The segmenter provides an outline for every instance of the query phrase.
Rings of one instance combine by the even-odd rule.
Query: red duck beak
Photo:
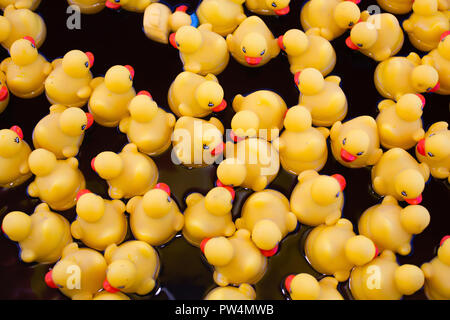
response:
[[[33,37],[29,36],[25,36],[24,39],[30,41],[32,44],[35,49],[36,47],[36,43]]]
[[[266,257],[271,257],[275,255],[278,251],[279,246],[277,245],[276,247],[270,250],[264,250],[260,249],[261,253]]]
[[[205,247],[207,243],[210,239],[211,238],[206,238],[203,240],[202,241],[200,245],[200,248],[202,252],[203,254],[205,250]]]
[[[341,152],[341,157],[343,161],[350,163],[356,160],[357,158],[357,157],[348,152],[344,149],[342,147]]]
[[[357,45],[353,43],[350,36],[346,39],[346,41],[345,42],[348,47],[353,50],[358,50],[360,49]]]
[[[433,93],[439,90],[440,88],[440,82],[439,82],[434,86],[436,87],[434,87],[427,92],[431,92]]]
[[[158,183],[155,187],[154,189],[157,189],[165,191],[169,196],[171,196],[171,192],[170,188],[167,184],[163,183]]]
[[[153,99],[152,96],[148,91],[143,90],[137,93],[139,94],[137,94],[138,96],[141,95],[145,95],[152,99]]]
[[[188,10],[188,6],[184,5],[180,5],[182,6],[177,7],[175,11],[187,12],[186,11]]]
[[[233,131],[230,131],[230,138],[235,142],[239,142],[245,140],[245,138],[238,137]]]
[[[170,44],[175,48],[178,49],[178,47],[176,43],[175,36],[177,34],[173,33],[171,35],[170,33],[169,40]]]
[[[280,16],[288,14],[290,11],[290,7],[288,6],[282,9],[276,10],[273,11],[277,14],[276,15]]]
[[[4,101],[8,98],[9,94],[8,88],[6,86],[2,86],[0,90],[0,102],[3,102]]]
[[[419,94],[415,94],[421,99],[422,105],[422,109],[425,107],[426,101],[425,97],[421,94],[417,93]]]
[[[450,31],[446,31],[441,35],[440,40],[440,41],[444,41],[445,38],[449,35],[450,35]]]
[[[373,260],[374,258],[375,260],[376,256],[377,258],[380,252],[377,246],[375,245],[374,244],[375,248],[375,254]]]
[[[78,201],[83,195],[91,193],[91,191],[86,189],[83,189],[79,191],[76,196],[76,200]]]
[[[287,291],[290,292],[291,292],[291,284],[293,280],[295,277],[295,275],[292,275],[288,276],[285,280],[285,281],[284,285]]]
[[[45,278],[45,283],[46,283],[48,287],[55,289],[58,288],[56,284],[54,282],[52,276],[52,270],[50,270],[50,271],[46,273]]]
[[[417,146],[417,150],[422,156],[426,156],[425,147],[425,139],[422,139],[418,142]]]
[[[123,66],[129,71],[132,79],[133,81],[135,74],[134,68],[129,65],[127,65]]]
[[[95,59],[93,53],[89,52],[87,52],[85,53],[89,60],[90,69],[91,68],[92,68],[94,64]]]
[[[227,107],[227,103],[224,99],[218,106],[212,109],[213,112],[220,112],[226,109]]]
[[[94,172],[96,172],[95,166],[95,162],[96,158],[95,156],[91,161],[91,167]]]
[[[345,0],[347,1],[354,2],[352,3],[358,4],[362,1],[360,0]]]
[[[245,61],[246,59],[247,64],[252,65],[259,65],[261,63],[262,59],[262,57],[251,57],[245,56]]]
[[[216,156],[222,154],[225,148],[225,143],[222,142],[222,143],[217,146],[216,148],[211,151],[211,155],[214,156]]]
[[[105,281],[103,283],[103,288],[108,292],[112,293],[116,293],[120,291],[120,290],[117,289],[111,286],[109,282],[108,282],[106,278]]]
[[[19,137],[22,141],[23,139],[23,133],[22,129],[18,126],[14,126],[10,128],[10,130],[15,132]]]
[[[299,86],[299,79],[301,72],[300,70],[299,72],[295,73],[294,77],[294,81],[297,86]]]
[[[87,122],[86,126],[86,130],[90,128],[93,125],[94,121],[93,115],[90,113],[86,113]]]
[[[336,179],[340,185],[341,187],[341,191],[344,191],[346,187],[346,181],[344,177],[342,175],[338,174],[335,174],[331,176]]]
[[[280,36],[280,38],[279,36],[277,40],[278,46],[279,46],[281,50],[285,50],[285,47],[283,42],[284,36]]]
[[[117,10],[121,8],[121,5],[113,2],[109,0],[107,0],[105,4],[107,8],[114,9],[112,10]]]
[[[450,239],[450,235],[446,235],[448,236],[445,236],[441,239],[440,244],[440,246],[442,246],[446,240]]]
[[[417,205],[421,203],[422,201],[422,195],[419,195],[417,198],[413,199],[405,199],[406,202],[411,205]]]
[[[224,184],[219,180],[217,180],[215,185],[217,186],[215,187],[221,187],[227,189],[230,193],[232,197],[233,202],[235,198],[235,192],[233,188]]]

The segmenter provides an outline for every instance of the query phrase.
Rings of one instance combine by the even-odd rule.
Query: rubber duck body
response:
[[[431,66],[438,72],[439,78],[439,87],[435,92],[442,95],[449,95],[450,93],[450,32],[446,32],[441,36],[441,40],[438,45],[437,49],[432,50],[429,54],[422,58],[423,64]]]
[[[153,2],[156,2],[152,0],[106,0],[105,4],[107,8],[115,10],[123,9],[127,11],[135,12],[140,13],[144,12],[147,7]]]
[[[252,286],[248,284],[241,284],[238,288],[231,286],[223,287],[219,287],[214,289],[208,293],[204,300],[241,300],[239,301],[248,300],[256,300],[256,293]]]
[[[40,5],[41,1],[42,0],[0,0],[0,9],[4,10],[6,7],[12,4],[15,8],[22,9],[28,9],[33,11]]]
[[[450,245],[449,236],[445,236],[441,241],[437,254],[437,256],[430,261],[422,265],[421,268],[425,276],[425,293],[428,299],[433,300],[446,300],[450,299],[450,280],[449,282],[450,274]]]
[[[262,15],[273,15],[282,16],[288,14],[290,11],[289,3],[290,5],[290,0],[247,0],[246,5],[249,10],[257,14]]]
[[[412,9],[413,2],[409,0],[377,0],[377,2],[383,10],[384,10],[393,14],[405,14],[409,13]]]
[[[335,278],[331,277],[326,277],[318,281],[311,275],[306,273],[301,274],[288,276],[285,281],[284,287],[288,291],[289,295],[292,300],[344,300],[344,299],[337,289],[338,282]]]
[[[84,14],[94,14],[98,13],[104,9],[105,7],[105,0],[68,0],[69,5],[74,5],[79,7],[80,8],[80,12]]]
[[[223,36],[226,36],[234,31],[247,17],[244,13],[242,5],[246,0],[206,0],[201,2],[196,11],[196,13],[201,24],[208,23],[212,25],[212,31],[213,31]]]

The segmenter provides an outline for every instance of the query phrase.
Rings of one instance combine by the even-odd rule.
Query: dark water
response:
[[[172,81],[182,69],[177,51],[171,47],[147,40],[142,30],[142,14],[105,10],[95,16],[82,16],[81,30],[67,30],[66,2],[44,0],[38,11],[45,19],[48,29],[48,37],[40,51],[50,60],[63,56],[68,50],[77,49],[94,52],[95,64],[92,70],[95,76],[104,75],[108,68],[116,64],[131,64],[136,70],[134,85],[137,90],[149,90],[159,105],[167,110],[167,91]],[[180,236],[159,250],[162,263],[162,268],[159,280],[160,287],[148,296],[133,298],[146,299],[200,299],[215,286],[212,277],[212,272],[197,248],[192,247]],[[236,94],[246,94],[261,89],[271,89],[280,94],[290,107],[298,103],[298,94],[285,56],[281,55],[262,68],[252,69],[243,67],[231,59],[228,67],[218,78],[225,91],[225,97],[229,105]],[[377,104],[382,99],[376,90],[372,79],[376,63],[363,55],[350,50],[344,45],[345,36],[333,41],[338,57],[338,62],[333,74],[341,76],[343,89],[349,101],[348,119],[361,115],[377,116]],[[18,260],[18,246],[1,235],[0,240],[0,299],[65,299],[58,291],[47,288],[43,280],[49,266],[22,263]],[[411,255],[399,258],[399,262],[419,265],[431,259],[441,238],[450,232],[450,219],[448,206],[449,188],[448,183],[431,178],[426,187],[423,204],[431,213],[431,222],[428,228],[413,240],[413,251]],[[308,272],[320,277],[309,265],[303,255],[303,244],[308,227],[302,226],[281,244],[281,251],[270,260],[268,270],[264,278],[255,286],[258,299],[283,299],[281,284],[284,278],[291,273]],[[155,160],[160,171],[160,181],[170,185],[173,195],[183,211],[185,207],[184,198],[193,191],[205,193],[213,187],[216,179],[214,167],[190,170],[173,165],[168,152]],[[128,141],[118,130],[95,125],[88,132],[78,157],[89,189],[107,198],[107,185],[90,168],[90,160],[99,153],[107,150],[118,152]],[[340,165],[331,157],[321,173],[328,174],[340,173],[347,179],[346,200],[343,216],[356,224],[363,211],[381,200],[370,190],[370,169],[351,170]],[[23,100],[13,96],[6,111],[0,115],[0,128],[8,128],[15,124],[22,127],[26,141],[30,143],[32,131],[37,122],[48,113],[49,103],[43,95],[33,100]],[[0,220],[10,211],[20,210],[31,214],[39,201],[28,197],[25,184],[13,190],[0,191]],[[423,117],[425,130],[436,121],[449,120],[449,97],[426,93],[427,104]],[[287,17],[263,17],[276,37],[293,28],[300,28],[299,15],[303,1],[292,0],[291,11]],[[297,178],[281,170],[279,176],[270,187],[290,196]],[[239,189],[233,212],[236,217],[244,201],[250,195],[249,191]],[[233,115],[231,108],[218,116],[228,129]],[[192,11],[198,1],[168,1],[172,5],[187,3]],[[400,55],[406,55],[413,49],[407,39]],[[405,299],[424,299],[423,290]],[[76,215],[72,210],[63,214],[72,221]],[[360,6],[365,8],[376,1],[363,1]],[[0,59],[6,58],[7,52],[0,48]],[[347,297],[344,283],[340,290]]]

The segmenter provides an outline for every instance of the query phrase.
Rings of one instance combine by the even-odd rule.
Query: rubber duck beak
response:
[[[45,283],[46,283],[48,287],[55,289],[57,288],[57,286],[54,282],[52,276],[52,270],[50,270],[50,271],[46,273],[45,278]]]
[[[106,7],[114,10],[117,10],[121,8],[121,5],[113,2],[109,0],[107,0],[105,4]]]
[[[95,59],[93,53],[89,52],[87,52],[85,53],[89,60],[89,64],[90,68],[92,68],[94,64]]]
[[[34,48],[36,48],[36,44],[34,38],[30,37],[31,36],[27,36],[25,37],[24,38],[24,39],[30,41],[32,44]]]
[[[200,248],[202,252],[203,254],[205,250],[205,247],[207,243],[210,239],[211,238],[206,238],[203,240],[202,241],[200,245]]]
[[[421,139],[418,143],[417,145],[417,149],[418,153],[422,155],[422,156],[426,156],[425,147],[425,139]]]
[[[346,187],[346,182],[345,178],[341,175],[339,174],[335,174],[331,176],[336,179],[340,185],[341,189],[341,191],[344,191]]]
[[[133,67],[129,65],[125,65],[124,67],[130,72],[131,78],[133,81],[135,74],[135,72]]]
[[[223,143],[219,144],[216,148],[211,151],[211,155],[213,156],[217,156],[218,155],[223,154],[225,148],[225,144],[222,142]]]
[[[425,97],[421,94],[417,93],[419,94],[415,94],[421,99],[422,103],[422,109],[425,107],[426,101]]]
[[[245,140],[245,138],[240,137],[236,135],[233,131],[230,131],[230,138],[233,140],[231,141],[238,142]]]
[[[350,35],[346,40],[345,42],[348,47],[353,50],[359,50],[360,48],[352,42]]]
[[[95,166],[95,162],[96,158],[94,157],[91,161],[91,167],[94,172],[96,172]]]
[[[157,189],[165,191],[170,197],[171,195],[171,190],[169,186],[167,184],[163,183],[158,183],[155,187],[154,189]]]
[[[170,34],[169,39],[170,44],[175,48],[178,49],[178,46],[177,46],[175,38],[176,34],[175,33],[171,33],[173,34]]]
[[[445,236],[441,239],[440,244],[440,246],[442,246],[446,240],[450,239],[450,235],[446,235],[448,236]]]
[[[83,195],[91,193],[91,191],[86,189],[83,189],[79,191],[76,196],[76,200],[78,201]]]
[[[422,195],[419,195],[417,198],[413,199],[405,199],[406,202],[411,205],[417,205],[421,203],[422,201]]]
[[[450,31],[446,31],[441,35],[440,40],[440,41],[444,41],[445,38],[449,35],[450,35]]]
[[[299,79],[301,72],[300,70],[299,72],[295,73],[294,77],[294,81],[297,86],[299,86],[300,82],[299,84]]]
[[[86,113],[87,120],[86,129],[86,130],[90,128],[93,125],[94,121],[93,115],[90,113]]]
[[[153,99],[152,96],[148,91],[143,90],[137,93],[139,94],[136,95],[140,96],[138,95],[143,95],[147,96],[152,99]]]
[[[362,1],[360,0],[345,0],[347,1],[354,2],[352,3],[358,4]]]
[[[186,12],[188,10],[188,6],[184,5],[180,5],[182,6],[177,7],[175,11]]]
[[[291,284],[293,280],[295,277],[295,275],[292,275],[288,276],[285,280],[284,286],[285,286],[286,289],[290,294],[291,290]]]
[[[262,59],[262,57],[251,57],[245,56],[245,61],[246,59],[247,64],[252,65],[259,65],[261,63]]]
[[[108,282],[106,278],[105,281],[103,283],[103,288],[108,292],[112,293],[116,293],[120,291],[120,290],[117,289],[111,286],[109,282]]]
[[[18,126],[14,126],[9,129],[12,131],[13,131],[19,136],[20,140],[23,140],[23,133],[22,129]]]
[[[374,244],[375,250],[375,254],[373,260],[374,258],[375,260],[376,256],[377,258],[380,252],[377,246],[375,245]]]
[[[276,10],[273,11],[277,14],[276,15],[280,16],[288,14],[290,11],[290,7],[288,6],[282,9]]]
[[[0,90],[0,102],[3,102],[4,101],[8,98],[9,94],[8,88],[6,86],[2,86]]]
[[[277,245],[275,245],[277,246],[270,250],[264,250],[260,249],[261,253],[266,257],[271,257],[275,255],[278,251],[279,246]]]
[[[440,82],[436,82],[438,83],[434,86],[436,87],[434,87],[427,92],[431,92],[433,93],[439,90],[440,88]]]
[[[218,106],[212,109],[213,112],[220,112],[226,109],[227,107],[227,103],[224,99]]]
[[[277,41],[278,45],[280,48],[280,49],[284,51],[286,49],[283,42],[284,36],[279,36],[281,37],[278,37]]]
[[[344,149],[342,147],[340,155],[343,161],[350,163],[356,160],[357,158],[357,157],[353,155]]]

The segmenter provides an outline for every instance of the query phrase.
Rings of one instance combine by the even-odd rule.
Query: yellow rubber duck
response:
[[[127,134],[128,140],[136,145],[141,152],[151,156],[156,156],[165,152],[171,145],[171,138],[176,121],[175,115],[166,112],[153,101],[151,95],[145,91],[140,91],[136,97],[131,100],[128,109],[130,116],[122,119],[119,124],[120,131]]]
[[[339,121],[334,124],[330,132],[331,147],[334,158],[342,165],[351,168],[360,168],[375,165],[384,153],[380,147],[380,142],[376,120],[369,116],[361,116],[343,123]]]
[[[346,186],[346,182],[343,176],[336,174],[331,176],[319,175],[315,170],[308,170],[301,173],[298,178],[298,183],[292,193],[290,200],[291,211],[295,214],[300,223],[311,226],[317,226],[321,224],[333,225],[340,219],[344,203],[344,196],[343,192]]]
[[[136,90],[133,88],[134,70],[130,65],[122,66],[117,65],[110,68],[107,72],[104,78],[95,78],[92,83],[93,91],[90,97],[88,107],[90,112],[93,116],[95,121],[101,125],[107,127],[115,127],[119,124],[121,120],[129,115],[128,110],[128,106],[131,100],[136,96]]]
[[[407,32],[409,39],[413,46],[422,51],[429,51],[437,48],[442,34],[450,29],[450,23],[449,21],[450,15],[438,10],[438,0],[417,0],[412,4],[413,12],[409,18],[403,22],[403,29]]]
[[[330,41],[340,36],[355,25],[360,20],[361,12],[357,4],[361,1],[357,0],[310,0],[302,7],[300,18],[303,29],[306,31],[312,28],[319,28],[321,36]]]
[[[27,187],[28,194],[32,197],[39,198],[50,206],[53,210],[64,211],[74,207],[76,203],[76,196],[79,191],[85,188],[85,179],[82,173],[78,168],[78,160],[72,157],[65,160],[57,160],[56,156],[51,152],[44,149],[36,149],[30,155],[28,161],[29,167],[31,171],[36,177],[34,181]]]
[[[227,66],[229,61],[229,54],[226,41],[222,36],[212,31],[212,24],[201,24],[198,28],[191,26],[183,26],[169,36],[169,41],[174,47],[180,51],[180,57],[184,66],[184,70],[199,74],[204,76],[210,73],[216,75],[220,74]]]
[[[450,32],[446,32],[441,35],[441,40],[437,48],[437,49],[432,50],[429,54],[422,58],[422,60],[425,65],[429,65],[435,68],[438,73],[439,77],[439,82],[440,86],[435,92],[442,95],[450,95],[450,36]]]
[[[105,0],[68,0],[68,4],[71,5],[77,6],[80,8],[80,12],[84,14],[94,14],[98,13],[104,9],[105,7]]]
[[[92,193],[88,190],[80,190],[77,196],[77,201],[76,208],[77,218],[71,225],[71,232],[74,238],[82,241],[87,246],[98,251],[102,251],[112,244],[120,244],[124,240],[127,233],[127,219],[125,215],[125,204],[119,200],[105,200],[101,197]]]
[[[126,300],[130,300],[130,298],[121,292],[111,293],[106,291],[102,291],[94,295],[93,301],[94,300],[105,300],[110,301],[119,300],[121,301]]]
[[[399,265],[396,260],[395,254],[392,251],[384,250],[381,255],[369,263],[363,266],[358,266],[351,271],[350,282],[350,289],[353,297],[357,300],[401,300],[404,295],[412,295],[423,287],[424,283],[424,274],[417,266],[409,264]]]
[[[449,236],[445,236],[441,241],[436,257],[429,262],[423,264],[421,268],[425,276],[425,293],[428,299],[433,300],[450,300],[450,243]]]
[[[407,150],[413,147],[423,137],[425,133],[422,126],[422,121],[421,117],[423,112],[423,108],[425,104],[425,99],[421,94],[409,94],[402,95],[397,103],[389,99],[381,101],[377,106],[380,112],[376,119],[381,146],[389,149],[397,147]]]
[[[149,191],[142,197],[133,197],[127,204],[127,211],[130,215],[130,226],[133,234],[136,239],[147,243],[153,246],[160,246],[165,244],[171,240],[177,233],[182,230],[184,223],[184,217],[180,212],[179,207],[171,197],[170,188],[165,184],[160,183],[154,189]]]
[[[42,203],[35,208],[34,214],[29,215],[19,211],[11,212],[6,215],[3,220],[2,227],[3,232],[7,235],[10,240],[17,242],[20,248],[20,256],[21,260],[27,263],[35,262],[47,264],[56,262],[61,257],[63,248],[72,241],[69,222],[62,216],[51,211],[47,204]]]
[[[245,229],[251,232],[252,240],[266,257],[270,257],[274,255],[278,252],[280,242],[286,237],[288,233],[293,232],[296,228],[298,223],[295,215],[290,210],[289,200],[280,192],[273,190],[265,190],[253,194],[246,200],[242,209],[241,218],[236,220],[236,227],[239,229]]]
[[[90,70],[94,62],[94,58],[93,54],[89,52],[85,53],[78,50],[72,50],[65,55],[62,59],[57,59],[52,62],[53,70],[47,78],[45,82],[45,90],[47,97],[51,104],[61,104],[70,107],[81,107],[87,103],[92,93],[92,89],[90,86],[92,79],[92,74]]]
[[[393,148],[384,153],[380,160],[372,169],[372,184],[375,192],[382,196],[390,195],[400,201],[405,201],[412,205],[420,204],[422,200],[422,193],[430,174],[430,170],[427,164],[423,163],[419,164],[409,153],[402,149],[398,148]]]
[[[437,122],[431,126],[425,135],[424,139],[420,140],[416,148],[416,156],[419,162],[428,164],[432,176],[438,179],[447,179],[450,183],[450,130],[448,130],[448,122]]]
[[[199,193],[191,193],[186,199],[186,203],[187,207],[184,213],[185,223],[183,230],[183,235],[186,240],[193,245],[199,247],[203,239],[223,236],[230,237],[235,233],[236,228],[233,222],[231,210],[232,210],[234,197],[234,192],[231,188],[217,187],[208,192],[206,197]]]
[[[236,113],[231,122],[231,127],[233,131],[233,135],[238,138],[252,137],[256,136],[270,141],[279,136],[279,133],[283,127],[283,120],[287,110],[287,105],[281,96],[272,91],[266,90],[258,90],[244,97],[239,94],[235,97],[232,104],[233,108]]]
[[[39,54],[34,41],[31,37],[25,37],[14,42],[11,47],[9,52],[11,57],[6,59],[1,63],[0,68],[6,75],[9,90],[16,96],[27,99],[36,97],[44,92],[44,84],[45,80],[52,70],[52,66],[43,56]]]
[[[414,1],[408,0],[377,0],[378,5],[384,10],[393,14],[398,14],[400,15],[409,13],[412,9],[412,4],[413,6]]]
[[[9,90],[6,83],[6,75],[0,69],[0,114],[5,110],[9,103],[10,97]]]
[[[339,219],[336,224],[331,226],[323,225],[317,226],[308,234],[305,245],[305,253],[308,260],[312,267],[317,271],[323,274],[332,275],[340,282],[344,282],[349,278],[351,270],[356,266],[364,266],[377,256],[378,251],[374,243],[367,237],[360,235],[354,235],[352,223],[346,219]]]
[[[92,115],[83,111],[79,108],[67,108],[62,105],[51,105],[49,115],[40,120],[34,129],[33,134],[33,144],[36,149],[42,148],[54,153],[57,159],[63,159],[73,157],[77,155],[84,138],[85,131],[90,128],[93,123],[93,119]]]
[[[404,42],[404,36],[400,25],[396,17],[389,13],[371,14],[367,19],[356,24],[352,29],[349,36],[346,41],[346,45],[351,49],[359,51],[365,55],[377,61],[383,61],[394,55],[400,51]]]
[[[172,83],[168,92],[168,101],[170,109],[179,117],[186,116],[200,118],[206,117],[213,112],[219,112],[223,110],[228,106],[224,98],[224,91],[217,79],[213,74],[207,74],[205,77],[191,72],[186,71],[179,74]]]
[[[158,254],[155,249],[145,242],[139,241],[129,241],[119,246],[112,244],[105,251],[105,258],[108,264],[105,280],[103,284],[104,289],[109,292],[114,293],[121,291],[125,293],[136,293],[139,295],[145,295],[151,292],[154,288],[156,284],[156,280],[159,274],[160,264]]]
[[[430,219],[430,215],[428,211],[425,207],[418,205],[411,205],[404,208],[400,207],[397,200],[394,197],[387,195],[380,204],[371,207],[364,212],[359,219],[358,226],[359,233],[371,239],[381,251],[388,250],[404,255],[408,255],[411,251],[411,244],[412,236],[422,233],[425,228],[429,225]]]
[[[246,0],[246,7],[251,11],[257,14],[262,15],[275,15],[280,16],[287,15],[290,11],[289,3],[290,5],[290,0]]]
[[[58,289],[66,296],[74,300],[92,300],[94,295],[101,289],[104,280],[106,276],[107,264],[103,255],[96,251],[88,248],[79,248],[76,243],[71,243],[65,247],[62,253],[62,257],[50,271],[45,276],[45,283],[51,288]]]
[[[331,277],[325,277],[319,281],[315,278],[309,274],[305,273],[300,273],[302,274],[292,275],[287,277],[285,281],[284,286],[292,300],[344,300],[344,299],[337,289],[338,282],[335,278]]]
[[[331,127],[335,122],[343,120],[347,116],[348,106],[347,99],[340,86],[341,78],[337,76],[329,76],[325,79],[317,69],[311,68],[307,68],[295,75],[295,82],[300,92],[299,100],[299,104],[305,107],[311,112],[313,125],[318,126]]]
[[[159,175],[158,169],[154,161],[148,156],[139,152],[135,144],[130,143],[123,148],[121,152],[117,154],[109,151],[101,153],[94,158],[91,163],[92,168],[101,178],[106,180],[109,186],[108,195],[113,199],[119,199],[124,198],[129,199],[133,197],[143,195],[150,190],[156,185]]]
[[[173,136],[173,160],[175,164],[181,164],[190,168],[196,168],[205,167],[214,164],[218,158],[222,155],[224,148],[223,138],[224,130],[223,124],[218,119],[213,117],[208,121],[191,117],[180,117],[176,123]]]
[[[256,300],[256,293],[252,286],[248,284],[244,283],[237,287],[230,286],[224,287],[218,287],[210,291],[204,299],[205,300],[228,300],[226,301],[235,300],[241,301],[248,300]]]
[[[223,36],[226,36],[234,31],[247,17],[244,13],[243,4],[246,0],[203,0],[197,8],[196,13],[201,24],[210,23],[213,31]]]
[[[153,0],[106,0],[105,4],[107,8],[115,10],[123,9],[128,11],[140,13],[143,13],[148,6],[153,2],[156,2]]]
[[[262,19],[256,16],[250,16],[244,20],[234,32],[226,37],[228,48],[233,57],[241,64],[248,67],[259,67],[265,65],[272,59],[278,56],[280,49],[272,33]]]
[[[4,129],[0,130],[0,187],[5,188],[13,188],[25,182],[32,176],[28,164],[28,158],[31,152],[29,145],[23,140],[23,133],[19,126],[14,126],[9,129]]]
[[[402,96],[408,93],[413,93],[436,92],[439,88],[439,73],[431,66],[423,64],[418,54],[412,52],[406,57],[392,57],[378,64],[374,74],[374,79],[377,90],[383,97],[397,101]]]
[[[282,36],[278,37],[278,43],[281,49],[285,51],[289,60],[291,73],[295,74],[307,68],[314,68],[320,71],[324,77],[331,73],[336,64],[336,53],[331,43],[320,35],[320,29],[316,28],[311,28],[305,33],[298,29],[290,29]]]
[[[8,50],[15,41],[28,36],[34,38],[36,47],[40,48],[44,42],[46,37],[47,31],[45,23],[41,16],[28,9],[22,8],[18,8],[11,4],[6,7],[3,11],[3,16],[0,15],[0,42],[3,47]]]
[[[229,141],[226,146],[226,159],[219,166],[217,170],[217,175],[220,183],[227,186],[248,188],[257,191],[262,191],[275,179],[278,174],[280,166],[279,155],[274,146],[269,142],[265,140],[257,138],[249,138],[239,142],[235,145]]]
[[[329,130],[325,128],[316,128],[312,127],[312,119],[310,111],[302,106],[295,106],[289,109],[284,120],[284,125],[285,129],[281,136],[278,140],[274,140],[273,145],[279,150],[281,163],[282,167],[287,171],[295,175],[297,175],[306,170],[314,170],[319,171],[324,167],[328,157],[327,139],[329,135]]]
[[[251,285],[257,283],[265,274],[267,266],[267,259],[251,240],[251,235],[248,230],[242,229],[237,231],[233,236],[228,238],[222,237],[202,240],[201,249],[207,260],[214,268],[214,273],[213,277],[216,283],[221,287],[225,287],[231,284],[237,286],[246,283]]]
[[[18,9],[28,9],[34,11],[40,5],[41,1],[42,0],[0,0],[0,9],[4,10],[6,7],[12,4],[13,5]]]

